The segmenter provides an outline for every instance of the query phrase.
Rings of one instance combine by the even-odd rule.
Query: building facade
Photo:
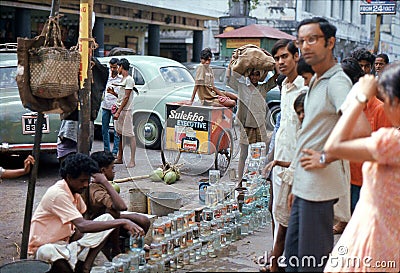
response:
[[[373,51],[374,47],[374,39],[376,27],[376,15],[360,15],[360,4],[365,3],[365,0],[327,0],[323,1],[317,0],[266,0],[260,2],[257,8],[250,13],[252,16],[257,17],[259,24],[266,24],[274,27],[291,34],[295,34],[297,23],[304,19],[316,16],[320,16],[326,18],[338,28],[337,35],[337,43],[335,49],[335,54],[339,60],[349,55],[350,52],[357,48],[365,47],[369,50]],[[400,3],[397,3],[397,15],[382,15],[380,34],[380,41],[378,53],[384,53],[388,54],[391,61],[400,60]]]

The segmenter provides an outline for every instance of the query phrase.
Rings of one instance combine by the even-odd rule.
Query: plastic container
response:
[[[182,198],[178,193],[172,192],[152,192],[148,194],[148,197],[150,201],[150,213],[154,215],[161,216],[165,216],[177,210],[181,207]]]

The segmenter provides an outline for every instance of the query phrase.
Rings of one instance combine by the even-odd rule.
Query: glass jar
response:
[[[123,253],[121,253],[114,257],[115,258],[119,258],[119,259],[123,264],[123,272],[128,272],[128,271],[130,267],[131,258],[129,254]]]
[[[211,208],[215,206],[218,202],[217,195],[216,187],[214,186],[209,186],[205,194],[205,204],[206,206]]]
[[[171,233],[172,222],[170,218],[171,217],[165,216],[163,217],[162,218],[165,225],[165,236],[169,236]]]
[[[155,261],[160,261],[162,256],[162,247],[161,243],[156,242],[152,242],[150,246],[150,260]]]
[[[192,245],[189,249],[189,256],[190,264],[192,264],[196,262],[196,252],[195,245]]]
[[[165,231],[165,225],[162,219],[156,219],[153,224],[152,232],[152,236],[154,241],[160,242],[164,239]]]
[[[219,184],[220,178],[220,171],[218,170],[209,170],[209,182],[211,186],[214,185]]]
[[[171,272],[175,272],[177,269],[177,262],[178,264],[177,258],[177,254],[175,254],[171,256],[170,261],[170,270]]]
[[[173,213],[169,213],[168,216],[171,221],[171,234],[175,234],[177,231],[177,218],[175,214]]]
[[[189,246],[193,245],[193,230],[192,228],[188,228],[186,232],[186,242],[187,246]]]
[[[183,231],[179,233],[180,239],[180,248],[183,249],[187,247],[187,240],[186,233],[187,232]]]
[[[183,230],[184,220],[183,214],[179,211],[175,211],[174,213],[176,217],[177,225],[177,232],[179,232]]]
[[[135,236],[131,235],[129,241],[129,246],[131,251],[134,252],[139,252],[143,249],[144,245],[144,236]]]
[[[193,234],[193,243],[194,243],[198,242],[200,235],[200,231],[197,223],[193,223],[191,224],[190,225],[190,229],[192,230]]]
[[[200,224],[200,235],[201,237],[205,237],[205,238],[211,235],[211,222],[202,221]]]
[[[118,257],[114,257],[112,260],[112,264],[114,267],[114,271],[119,273],[120,272],[124,272],[124,268],[123,263]]]
[[[183,251],[182,251],[178,253],[177,256],[177,269],[185,268],[184,267],[184,255]]]
[[[186,248],[183,252],[183,261],[184,265],[189,265],[190,263],[190,248]]]
[[[106,263],[105,261],[103,265],[105,268],[105,273],[114,273],[115,271],[115,269],[112,263],[113,262],[106,261]]]
[[[213,209],[212,211],[211,209],[207,207],[203,209],[202,214],[202,221],[211,221],[214,217]]]
[[[106,272],[106,268],[103,266],[94,266],[93,268],[92,266],[90,273],[104,273]]]

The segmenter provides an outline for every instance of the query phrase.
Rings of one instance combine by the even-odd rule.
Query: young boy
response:
[[[150,226],[150,221],[146,216],[135,213],[121,213],[121,211],[126,211],[127,207],[124,201],[115,190],[111,184],[102,185],[97,183],[90,183],[88,190],[82,196],[88,208],[84,218],[93,219],[105,213],[109,213],[116,219],[121,218],[130,220],[138,225],[147,233]],[[113,155],[110,151],[100,151],[92,153],[90,157],[98,163],[100,172],[106,176],[107,180],[113,181],[115,176],[114,165],[114,161],[115,159]],[[109,236],[107,244],[102,250],[106,257],[110,260],[117,254],[121,253],[121,248],[119,244],[119,237],[129,238],[129,234],[122,229],[116,228]]]
[[[271,253],[271,260],[266,262],[271,264],[269,265],[260,267],[260,272],[278,272],[280,269],[278,263],[278,257],[283,256],[284,247],[284,243],[286,235],[286,230],[285,226],[280,223],[287,224],[289,217],[290,209],[287,205],[293,178],[293,172],[291,168],[291,162],[277,160],[273,160],[273,161],[266,165],[263,170],[264,175],[270,171],[273,167],[278,166],[285,168],[288,168],[283,173],[281,177],[282,183],[280,190],[276,199],[276,203],[275,216],[279,226],[278,228],[277,237],[273,249]],[[293,106],[299,120],[300,124],[303,122],[304,116],[304,105],[305,93],[301,93],[295,100]],[[287,187],[283,184],[287,184],[290,186]]]
[[[209,105],[231,107],[235,107],[237,98],[234,94],[227,92],[223,92],[217,89],[214,84],[214,76],[213,71],[209,65],[210,65],[212,54],[210,48],[206,48],[201,51],[201,62],[196,71],[195,81],[195,85],[191,99],[190,103],[193,103],[194,99],[197,94],[203,105]]]
[[[305,62],[304,58],[302,57],[301,56],[297,64],[297,71],[298,75],[302,76],[304,80],[304,84],[305,86],[309,86],[311,79],[315,73],[311,66]]]

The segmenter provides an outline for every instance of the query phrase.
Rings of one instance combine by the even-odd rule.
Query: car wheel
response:
[[[103,140],[102,131],[102,126],[96,125],[94,127],[94,139],[99,140]]]
[[[161,145],[162,126],[161,123],[157,117],[152,115],[146,115],[142,114],[134,118],[134,130],[137,141],[140,146],[151,149],[159,149]]]
[[[280,113],[281,109],[280,110],[280,105],[273,105],[269,110],[269,112],[267,114],[267,125],[268,129],[273,130],[275,126],[276,122],[276,118],[278,113]]]

